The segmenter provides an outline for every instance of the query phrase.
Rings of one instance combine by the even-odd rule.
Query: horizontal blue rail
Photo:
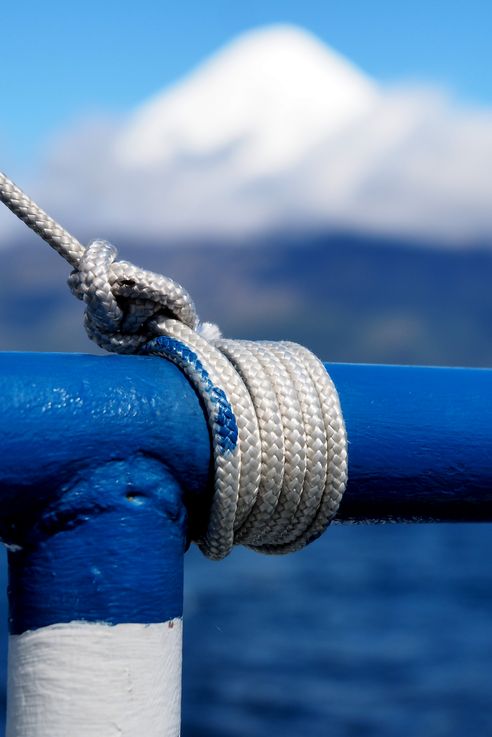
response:
[[[154,458],[165,463],[184,490],[189,506],[206,505],[210,466],[210,438],[200,403],[189,383],[175,366],[159,358],[135,356],[97,356],[66,354],[5,354],[0,354],[0,502],[3,512],[0,529],[3,539],[9,540],[9,526],[23,509],[32,520],[55,488],[62,495],[72,476],[111,458]],[[387,520],[492,520],[492,370],[326,364],[340,395],[349,441],[349,483],[337,518],[341,521]]]
[[[492,521],[492,370],[476,369],[363,365],[326,365],[340,394],[349,442],[349,482],[337,517],[344,520],[405,521]]]
[[[80,734],[81,725],[92,724],[97,734],[109,734],[115,724],[129,725],[128,734],[179,734],[184,553],[190,538],[190,525],[205,525],[212,487],[210,437],[202,406],[189,382],[176,366],[159,357],[34,354],[0,354],[0,538],[9,547],[9,647],[8,734],[30,737],[35,735]],[[479,370],[341,365],[327,365],[340,396],[349,442],[349,482],[337,516],[340,521],[385,520],[492,520],[492,371]],[[134,698],[128,699],[128,684],[135,685]],[[53,700],[52,694],[60,694],[61,709]]]

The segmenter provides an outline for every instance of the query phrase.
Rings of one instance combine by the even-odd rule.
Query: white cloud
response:
[[[414,235],[425,235],[455,242],[492,235],[492,181],[488,173],[492,170],[492,113],[460,110],[437,94],[402,89],[385,92],[366,117],[324,148],[320,148],[305,171],[304,181],[309,183],[306,208],[312,203],[314,213],[322,222],[324,213],[328,212],[331,219],[343,225]]]
[[[492,111],[462,110],[437,92],[414,89],[384,90],[314,39],[297,29],[277,28],[251,34],[232,44],[191,76],[155,98],[123,120],[95,119],[67,132],[52,149],[39,176],[38,197],[44,205],[73,230],[86,236],[127,234],[165,239],[210,235],[238,235],[266,228],[286,229],[294,225],[341,227],[436,237],[449,244],[492,236]]]

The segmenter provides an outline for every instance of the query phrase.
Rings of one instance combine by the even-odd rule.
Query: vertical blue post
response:
[[[142,734],[151,737],[179,734],[180,716],[183,561],[186,517],[180,487],[153,459],[142,459],[134,464],[116,460],[79,481],[53,509],[46,510],[33,528],[18,536],[18,547],[9,552],[10,656],[7,737],[65,737]],[[97,496],[105,495],[104,509],[98,509]]]
[[[7,737],[178,737],[180,729],[183,565],[188,532],[185,496],[191,505],[207,487],[209,476],[209,438],[201,406],[186,380],[175,367],[162,360],[109,357],[12,356],[4,359],[0,381],[0,415],[2,450],[0,466],[1,536],[9,550],[9,591],[10,625]]]

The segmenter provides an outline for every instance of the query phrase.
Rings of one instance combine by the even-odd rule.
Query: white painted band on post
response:
[[[119,624],[114,626],[102,623],[76,622],[53,625],[9,637],[8,712],[6,737],[178,737],[180,728],[182,641],[182,619],[175,619],[169,622],[154,624]]]

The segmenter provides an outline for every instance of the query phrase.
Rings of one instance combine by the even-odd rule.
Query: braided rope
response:
[[[0,171],[0,200],[21,220],[32,230],[38,234],[72,266],[76,268],[85,250],[84,246],[45,212],[28,196],[4,174]]]
[[[200,324],[191,298],[181,286],[165,277],[116,260],[117,252],[113,245],[98,239],[85,248],[0,172],[0,199],[74,267],[68,281],[73,294],[86,303],[85,326],[89,337],[105,349],[119,353],[143,353],[161,356],[175,363],[186,374],[203,402],[212,436],[214,471],[214,489],[206,531],[196,542],[209,558],[219,559],[227,555],[236,542],[266,553],[285,553],[297,550],[319,537],[336,514],[347,483],[347,440],[338,394],[324,366],[311,352],[298,344],[225,340],[214,325]]]
[[[149,324],[162,314],[172,315],[193,329],[200,328],[194,304],[188,293],[178,284],[166,277],[137,267],[125,261],[116,261],[117,249],[106,241],[96,240],[86,248],[60,225],[48,215],[0,171],[0,200],[18,217],[40,236],[74,268],[68,280],[69,286],[75,296],[86,303],[85,326],[88,336],[101,347],[111,352],[124,353],[136,353],[149,340]]]

